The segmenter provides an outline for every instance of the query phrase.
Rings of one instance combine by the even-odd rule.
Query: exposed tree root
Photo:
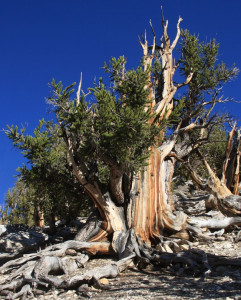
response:
[[[10,260],[19,258],[20,257],[24,254],[28,252],[36,250],[36,245],[33,246],[25,247],[22,249],[18,250],[13,253],[4,253],[0,254],[0,264],[2,264]]]
[[[224,228],[231,225],[241,223],[241,217],[205,220],[201,220],[197,218],[190,217],[185,230],[169,237],[159,236],[159,243],[153,247],[148,243],[143,242],[136,234],[133,228],[122,232],[115,232],[112,236],[112,242],[105,241],[99,242],[91,242],[72,240],[50,246],[36,253],[25,254],[20,258],[15,258],[3,264],[0,268],[2,275],[2,279],[0,282],[0,298],[5,299],[14,299],[19,298],[24,299],[35,296],[41,291],[43,293],[53,287],[62,290],[75,289],[82,293],[86,293],[84,286],[91,285],[99,289],[106,289],[111,287],[102,284],[101,278],[114,278],[131,265],[134,265],[141,269],[150,264],[160,269],[169,266],[174,269],[176,273],[180,274],[186,271],[204,277],[210,275],[212,266],[220,264],[233,264],[237,266],[241,264],[240,260],[231,260],[224,257],[220,258],[206,253],[200,250],[192,248],[192,243],[187,240],[192,233],[197,236],[206,240],[212,238],[203,232],[202,227],[213,228]],[[95,255],[107,255],[118,256],[119,260],[100,267],[86,268],[87,261]],[[87,225],[82,233],[85,237],[87,241],[92,233]],[[97,221],[97,227],[99,231],[99,226]]]
[[[133,230],[129,230],[128,232],[119,237],[119,242],[125,243],[125,248],[120,251],[122,258],[118,261],[99,267],[92,268],[88,270],[83,269],[90,256],[96,254],[100,254],[113,253],[109,242],[87,242],[69,241],[51,246],[37,253],[28,254],[21,258],[15,259],[4,264],[0,269],[4,277],[0,284],[0,295],[5,298],[12,299],[20,298],[25,299],[29,296],[34,297],[39,289],[48,289],[52,287],[59,289],[77,289],[80,293],[84,292],[82,285],[92,285],[100,289],[109,288],[108,285],[103,285],[100,280],[103,278],[113,278],[117,276],[133,263],[139,268],[145,268],[148,263],[160,268],[170,266],[181,265],[178,271],[180,274],[186,270],[192,271],[195,274],[200,274],[205,277],[210,274],[212,265],[223,264],[230,264],[241,265],[239,260],[231,260],[224,258],[219,259],[213,255],[208,255],[203,251],[195,249],[190,249],[184,252],[174,253],[163,252],[165,244],[170,248],[178,247],[181,240],[176,238],[165,238],[160,237],[162,248],[153,248],[141,242],[136,237]]]
[[[16,299],[22,297],[24,300],[27,296],[28,295],[29,295],[33,297],[34,297],[34,295],[31,288],[29,284],[25,284],[27,285],[24,285],[20,291],[11,297],[11,299]]]
[[[88,271],[84,274],[80,276],[75,276],[71,278],[67,284],[68,287],[74,287],[79,285],[84,282],[89,282],[94,281],[94,283],[98,282],[101,278],[107,277],[108,278],[112,278],[116,277],[122,272],[132,263],[133,259],[136,255],[134,253],[129,256],[118,261],[119,262],[109,264],[103,268],[103,267],[96,268]]]

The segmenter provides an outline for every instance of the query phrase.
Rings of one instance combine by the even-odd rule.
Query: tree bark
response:
[[[39,205],[36,205],[34,209],[34,215],[33,217],[34,221],[34,225],[39,227],[43,227],[44,223],[44,215],[42,210]]]
[[[233,153],[233,157],[232,172],[231,181],[230,188],[233,194],[235,195],[239,195],[239,189],[240,171],[240,165],[241,147],[241,133],[240,135],[241,129],[240,129],[235,132],[235,138],[233,147],[232,151]]]
[[[186,215],[180,212],[176,212],[173,204],[171,190],[171,181],[174,170],[174,159],[165,159],[165,148],[161,150],[156,148],[157,149],[153,149],[152,153],[149,159],[149,165],[145,168],[144,172],[140,172],[133,182],[133,194],[129,205],[128,220],[128,224],[135,229],[136,234],[143,241],[153,242],[158,240],[165,230],[174,231],[180,231],[185,228]]]

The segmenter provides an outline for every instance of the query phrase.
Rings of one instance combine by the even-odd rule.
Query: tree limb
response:
[[[177,24],[177,33],[175,38],[171,46],[172,51],[175,47],[179,39],[180,35],[180,22],[184,20],[179,16],[179,18]]]

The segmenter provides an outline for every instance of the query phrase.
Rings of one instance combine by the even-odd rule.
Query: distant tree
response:
[[[4,205],[0,205],[0,225],[3,225],[8,223],[8,214],[9,216],[7,207],[4,203]]]
[[[34,209],[34,204],[36,197],[31,187],[27,187],[23,181],[21,180],[17,180],[15,184],[12,188],[8,190],[5,200],[6,206],[7,211],[8,209],[8,213],[7,220],[9,224],[21,224],[30,225],[30,226],[34,225],[33,219]]]
[[[222,170],[223,162],[225,158],[225,152],[227,136],[226,130],[224,125],[220,124],[219,126],[214,126],[211,131],[209,136],[206,141],[202,143],[202,144],[199,148],[200,150],[206,158],[212,169],[220,179],[222,175]],[[184,180],[190,178],[189,169],[185,166],[188,164],[191,169],[195,170],[200,177],[204,179],[208,179],[209,175],[198,154],[196,151],[192,151],[183,163],[176,164],[175,172],[175,176],[183,177]],[[200,132],[194,132],[191,137],[193,140],[197,139],[197,135]]]

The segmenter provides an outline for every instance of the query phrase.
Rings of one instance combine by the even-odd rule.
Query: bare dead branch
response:
[[[241,151],[241,130],[240,128],[237,132],[237,139],[238,143],[236,151],[236,167],[234,171],[233,186],[233,191],[234,195],[238,195],[239,193],[239,187],[240,169]]]
[[[76,97],[77,95],[76,101],[77,107],[79,105],[80,101],[80,95],[82,83],[82,73],[81,71],[79,86],[78,87],[77,93]]]
[[[190,82],[192,78],[194,73],[192,71],[187,77],[185,81],[185,82],[177,84],[176,87],[178,89],[188,84],[190,83],[188,82]]]
[[[152,32],[154,37],[156,37],[156,35],[152,24],[151,20],[149,21]]]
[[[234,123],[234,124],[230,132],[229,132],[226,144],[225,155],[225,159],[223,163],[222,172],[222,176],[221,181],[224,185],[225,184],[226,178],[226,173],[228,165],[228,163],[230,159],[231,150],[232,142],[236,127],[236,123]]]
[[[180,17],[179,18],[177,24],[177,33],[175,38],[171,46],[172,51],[175,47],[179,39],[180,35],[180,22],[184,20]]]
[[[167,33],[168,24],[168,20],[167,19],[165,24],[165,20],[162,6],[161,5],[162,18],[162,22],[163,34],[165,45],[165,47],[169,47],[170,43],[170,40]]]

